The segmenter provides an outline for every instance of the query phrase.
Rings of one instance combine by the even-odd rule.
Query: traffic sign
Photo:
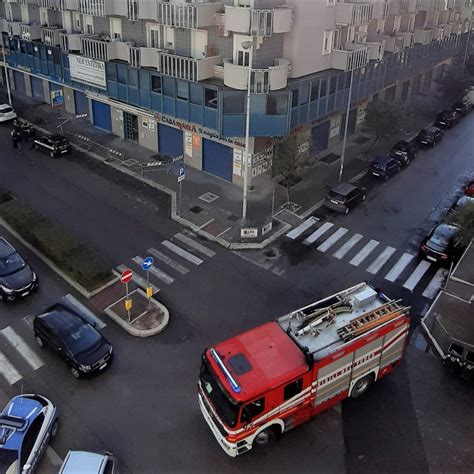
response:
[[[127,269],[123,271],[120,278],[122,284],[123,283],[127,283],[132,280],[133,274],[132,270],[128,269]]]
[[[142,267],[144,271],[148,271],[153,265],[154,264],[154,260],[153,257],[149,256],[144,259],[142,263]]]
[[[185,168],[184,166],[180,166],[178,172],[178,182],[180,182],[184,180],[185,178]]]

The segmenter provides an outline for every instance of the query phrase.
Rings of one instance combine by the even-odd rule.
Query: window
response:
[[[237,54],[237,64],[241,66],[245,66],[248,67],[249,65],[249,52],[247,51],[239,50]]]
[[[332,76],[330,79],[329,91],[329,95],[335,94],[336,90],[337,77],[336,76]]]
[[[188,85],[187,81],[177,80],[176,84],[177,94],[177,98],[185,100],[189,100],[189,92]]]
[[[161,77],[152,75],[151,78],[151,86],[152,92],[154,92],[161,93],[162,89],[162,84]]]
[[[84,27],[85,33],[89,34],[90,35],[94,34],[93,19],[93,17],[91,16],[86,16],[86,14],[83,18],[84,23]]]
[[[229,92],[225,91],[223,107],[224,114],[243,114],[245,111],[245,95],[239,92]]]
[[[267,95],[267,112],[266,110],[267,115],[284,115],[287,113],[288,101],[288,96],[285,94],[271,94],[271,93]]]
[[[217,109],[217,104],[218,100],[217,95],[217,90],[213,89],[205,88],[205,105],[208,107],[212,108]]]
[[[314,81],[311,85],[311,91],[310,100],[311,102],[317,100],[319,97],[319,81]]]
[[[288,384],[284,387],[284,400],[288,400],[296,395],[301,392],[302,388],[302,379],[298,379],[298,380]]]
[[[112,39],[117,39],[115,40],[121,41],[122,37],[122,26],[121,19],[119,18],[110,18],[110,35]]]
[[[76,12],[73,12],[73,28],[78,31],[82,31],[81,24],[81,17],[80,13]]]
[[[242,422],[249,422],[264,411],[264,399],[263,397],[259,399],[247,404],[242,408],[241,419]]]
[[[465,357],[466,361],[467,361],[472,364],[474,364],[474,351],[468,351]]]
[[[161,43],[160,26],[157,24],[148,24],[146,25],[147,31],[147,43],[148,47],[155,48],[159,48],[161,47]]]
[[[292,92],[292,107],[296,107],[298,106],[299,94],[299,90],[297,89],[293,89]]]
[[[128,84],[131,86],[138,87],[138,70],[134,68],[129,68],[128,71]]]
[[[119,83],[126,84],[127,82],[127,69],[124,67],[118,66],[117,71],[118,78],[117,79]]]
[[[325,97],[327,94],[327,80],[322,80],[321,82],[320,97]]]
[[[31,453],[33,447],[37,439],[42,426],[44,421],[44,414],[40,413],[33,421],[27,430],[22,444],[21,451],[21,457],[20,461],[22,466],[26,463]]]
[[[332,49],[332,43],[333,31],[331,30],[325,30],[323,34],[323,47],[322,54],[325,55],[330,54]]]
[[[462,357],[462,356],[464,349],[461,345],[453,343],[452,343],[449,348],[448,351],[455,356]]]

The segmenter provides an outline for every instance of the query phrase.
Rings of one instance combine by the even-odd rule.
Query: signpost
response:
[[[130,311],[132,307],[132,301],[129,297],[129,290],[128,283],[132,280],[133,276],[133,274],[132,270],[128,269],[127,269],[122,272],[120,279],[122,283],[126,285],[126,293],[125,308],[127,312],[128,318],[128,322],[130,322]]]
[[[181,213],[182,190],[182,182],[185,178],[185,166],[183,165],[181,165],[178,170],[178,174],[179,192],[179,202],[178,215],[182,214]]]
[[[151,300],[150,299],[153,295],[153,289],[150,284],[149,275],[149,271],[152,266],[153,266],[154,262],[154,261],[153,257],[149,256],[143,260],[142,264],[142,268],[145,272],[146,270],[147,281],[147,285],[146,294],[149,302]]]

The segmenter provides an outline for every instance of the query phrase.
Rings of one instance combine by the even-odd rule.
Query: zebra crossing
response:
[[[321,221],[317,218],[311,217],[287,233],[286,238],[293,241],[298,242],[308,247],[314,247],[318,252],[331,255],[338,260],[346,260],[354,267],[362,268],[373,276],[380,274],[389,282],[399,284],[405,289],[412,292],[422,292],[422,296],[428,299],[433,299],[443,284],[447,276],[447,269],[439,268],[430,262],[418,259],[417,255],[407,252],[402,252],[396,248],[365,236],[359,233],[353,233],[343,226],[339,227],[330,221]],[[426,287],[421,288],[425,283]]]
[[[146,250],[146,254],[153,256],[155,263],[149,270],[150,284],[140,273],[145,255],[137,255],[131,259],[132,267],[134,271],[133,280],[138,287],[144,288],[151,286],[155,294],[159,292],[162,288],[171,285],[216,255],[216,252],[196,240],[196,234],[187,230],[174,234],[170,239],[161,240],[155,247],[151,247]],[[123,272],[127,267],[124,263],[116,267],[117,274]]]

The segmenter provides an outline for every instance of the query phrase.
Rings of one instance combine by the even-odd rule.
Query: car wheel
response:
[[[40,336],[36,335],[35,338],[36,341],[39,347],[44,348],[44,342]]]
[[[59,421],[60,420],[56,419],[53,424],[51,430],[51,436],[52,438],[56,437],[59,432]]]
[[[362,201],[365,201],[367,196],[365,193],[362,197]]]
[[[363,377],[356,382],[351,391],[351,398],[357,398],[364,394],[369,388],[372,383],[374,379],[373,375],[368,375],[364,377]]]
[[[263,446],[267,446],[277,440],[278,436],[276,430],[272,428],[268,428],[258,433],[253,442],[256,446],[262,447]]]
[[[346,215],[349,214],[350,210],[347,206],[344,211],[344,215],[345,213]]]
[[[72,374],[74,378],[78,379],[82,376],[81,375],[78,369],[74,367],[72,367],[70,368],[71,374]]]
[[[55,158],[55,154],[52,150],[49,154],[49,155],[51,158]]]

